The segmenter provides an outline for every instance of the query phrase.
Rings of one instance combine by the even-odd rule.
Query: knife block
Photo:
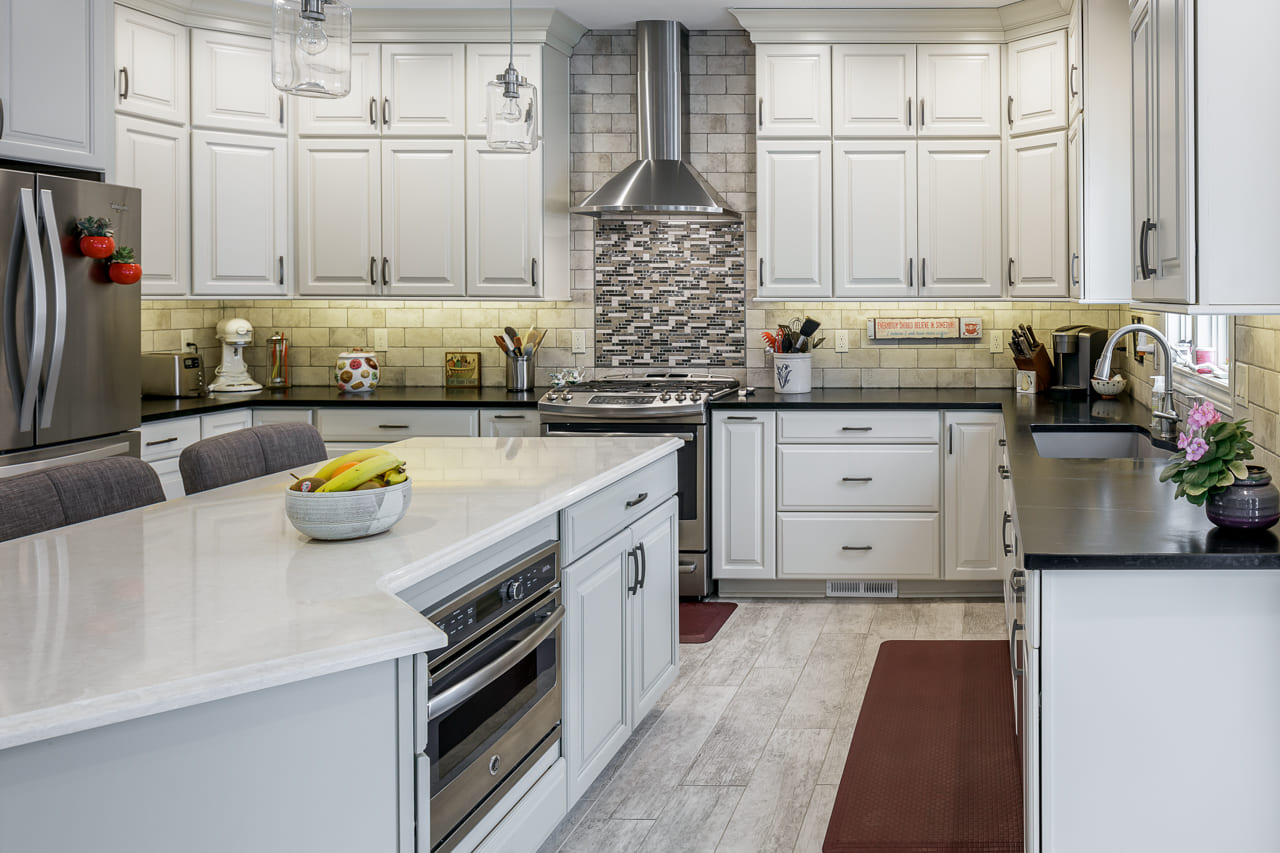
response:
[[[1029,358],[1014,357],[1014,363],[1019,370],[1035,371],[1037,386],[1037,394],[1046,393],[1052,384],[1053,378],[1053,363],[1045,347],[1038,343]]]

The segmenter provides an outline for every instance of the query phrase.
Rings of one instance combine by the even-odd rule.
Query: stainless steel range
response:
[[[538,402],[543,435],[593,435],[613,437],[676,437],[685,442],[677,454],[678,466],[680,595],[705,596],[712,592],[709,554],[710,537],[708,425],[710,400],[736,392],[740,382],[729,376],[681,372],[667,372],[607,377],[550,391]]]

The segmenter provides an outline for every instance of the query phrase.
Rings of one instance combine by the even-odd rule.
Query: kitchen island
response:
[[[414,439],[395,445],[414,481],[408,514],[387,534],[343,542],[315,542],[295,531],[285,517],[283,491],[293,479],[287,472],[0,544],[0,817],[0,850],[411,850],[413,834],[412,724],[400,713],[415,689],[395,662],[445,644],[445,636],[396,593],[465,582],[477,556],[530,527],[554,525],[559,512],[670,455],[679,445],[674,439]]]

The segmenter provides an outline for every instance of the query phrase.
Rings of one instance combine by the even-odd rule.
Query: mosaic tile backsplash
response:
[[[716,222],[601,220],[595,230],[595,363],[597,367],[661,366],[666,367],[745,367],[745,257],[743,225]]]

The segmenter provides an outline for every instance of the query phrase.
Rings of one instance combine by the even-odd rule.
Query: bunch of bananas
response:
[[[297,479],[290,487],[293,491],[323,493],[380,488],[405,482],[408,478],[403,467],[407,464],[384,448],[374,448],[354,451],[329,461],[310,477]]]

